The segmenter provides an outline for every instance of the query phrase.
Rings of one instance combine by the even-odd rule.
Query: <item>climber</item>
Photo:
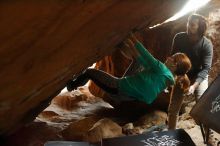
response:
[[[141,71],[132,75],[126,76],[121,77],[123,78],[118,78],[100,70],[94,69],[89,69],[85,70],[82,74],[77,77],[76,79],[68,81],[67,86],[67,90],[71,91],[76,88],[85,84],[90,79],[102,89],[107,92],[111,94],[120,95],[126,95],[129,99],[127,100],[137,100],[142,101],[150,105],[156,98],[158,94],[162,91],[168,86],[173,85],[175,81],[174,76],[177,75],[184,75],[191,67],[190,61],[187,56],[183,53],[177,53],[170,57],[166,60],[165,64],[154,58],[150,53],[134,35],[130,34],[128,38],[124,43],[124,47],[121,50],[125,56],[131,59],[135,60],[145,68]]]

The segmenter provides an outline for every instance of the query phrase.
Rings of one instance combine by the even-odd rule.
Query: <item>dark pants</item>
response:
[[[84,85],[84,84],[90,80],[91,80],[98,86],[105,91],[111,94],[118,94],[118,86],[119,78],[113,76],[103,71],[95,69],[88,69],[84,72],[74,80],[74,86],[76,87]]]

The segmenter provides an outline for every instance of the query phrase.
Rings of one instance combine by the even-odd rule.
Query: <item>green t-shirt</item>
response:
[[[140,55],[137,59],[137,60],[144,68],[144,70],[131,76],[122,77],[119,81],[119,91],[138,100],[143,101],[149,104],[150,104],[156,99],[157,95],[167,87],[167,81],[170,81],[173,85],[174,83],[174,78],[170,70],[161,62],[153,57],[145,48],[140,42],[139,42],[135,44],[135,47],[138,51]]]

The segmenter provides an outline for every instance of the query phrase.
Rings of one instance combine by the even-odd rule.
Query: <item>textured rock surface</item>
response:
[[[122,127],[120,126],[116,123],[110,119],[106,118],[103,119],[102,119],[95,123],[91,129],[90,128],[88,132],[87,132],[84,140],[86,141],[93,142],[100,142],[102,139],[107,138],[111,138],[123,136],[122,131]]]
[[[137,29],[154,25],[163,21],[179,10],[186,0],[173,0],[169,1],[161,0],[154,0],[146,1],[140,0],[134,1],[130,0],[126,1],[112,0],[108,0],[100,2],[99,0],[89,1],[79,0],[73,1],[67,0],[63,1],[57,0],[46,0],[42,1],[32,0],[8,1],[4,0],[0,2],[0,28],[1,32],[0,37],[0,64],[1,68],[0,73],[1,80],[0,85],[0,135],[9,134],[19,127],[33,120],[48,104],[55,95],[64,87],[67,80],[80,71],[107,55],[109,55],[116,49],[114,46],[124,39],[128,32],[135,28]],[[173,35],[180,30],[185,30],[185,24],[182,26],[183,19],[175,23],[170,23],[161,27],[143,33],[146,37],[147,43],[152,53],[159,59],[164,60],[168,54],[169,46]],[[219,0],[212,0],[211,4],[207,6],[204,10],[212,10],[211,17],[211,21],[212,29],[209,33],[209,37],[214,41],[216,56],[215,55],[214,65],[219,67],[219,20],[218,16],[220,12],[215,10],[219,5]],[[217,67],[210,73],[215,77],[218,71]],[[49,112],[44,115],[51,114],[56,118],[58,115]],[[121,73],[121,71],[116,70],[115,73]],[[71,98],[66,98],[68,102]],[[207,11],[204,11],[207,16]],[[112,60],[115,60],[113,55]]]
[[[74,1],[68,0],[63,1],[57,0],[46,0],[42,1],[32,0],[8,1],[4,0],[0,2],[0,32],[0,67],[1,65],[0,76],[1,80],[0,85],[0,135],[8,134],[14,130],[35,118],[37,114],[47,107],[50,100],[64,87],[67,80],[74,74],[89,66],[98,60],[114,51],[114,46],[120,42],[126,36],[128,32],[135,28],[138,29],[144,26],[147,27],[163,21],[179,10],[186,0],[154,0],[146,1],[140,0],[132,1],[109,0],[101,1],[97,0],[91,1],[78,0]]]

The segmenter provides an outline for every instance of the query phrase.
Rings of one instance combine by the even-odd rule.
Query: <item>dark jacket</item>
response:
[[[201,83],[207,76],[211,67],[213,55],[213,46],[211,41],[205,37],[205,36],[200,39],[197,43],[193,44],[190,42],[188,36],[186,32],[183,32],[176,34],[173,40],[172,49],[172,54],[179,52],[185,53],[189,58],[191,60],[192,66],[191,70],[189,71],[188,75],[190,79],[195,79],[195,81]]]

